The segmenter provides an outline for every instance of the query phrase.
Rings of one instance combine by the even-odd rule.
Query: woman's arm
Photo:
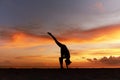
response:
[[[60,48],[62,45],[49,31],[48,33],[53,39]]]

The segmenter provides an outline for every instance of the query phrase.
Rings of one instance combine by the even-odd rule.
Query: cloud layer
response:
[[[108,65],[112,65],[112,66],[116,65],[120,65],[120,57],[117,57],[112,56],[108,57],[103,57],[99,59],[95,58],[91,59],[87,59],[87,61],[94,63],[100,63]]]
[[[74,26],[70,27],[72,26],[67,26],[67,28],[59,27],[57,30],[56,32],[56,29],[53,29],[53,32],[50,32],[54,34],[59,40],[68,41],[83,42],[94,42],[109,41],[120,39],[120,37],[117,35],[120,35],[120,25],[118,24],[119,25],[114,25],[104,26],[99,28],[88,30],[83,30],[80,28],[74,28]],[[10,28],[1,28],[0,31],[1,34],[0,35],[1,40],[9,40],[14,41],[14,39],[18,36],[20,37],[21,35],[21,41],[23,37],[24,38],[28,39],[26,38],[30,37],[36,39],[45,39],[47,40],[51,38],[47,35],[47,31],[41,26],[35,25],[29,25],[27,26],[22,26]]]

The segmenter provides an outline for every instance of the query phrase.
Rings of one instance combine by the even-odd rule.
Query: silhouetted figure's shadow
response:
[[[65,61],[67,69],[68,69],[68,65],[72,64],[71,63],[70,58],[70,54],[68,48],[67,49],[66,45],[63,44],[58,41],[57,40],[49,31],[48,34],[52,37],[55,42],[61,49],[61,57],[59,57],[60,67],[62,70],[63,68],[63,59],[67,59]]]

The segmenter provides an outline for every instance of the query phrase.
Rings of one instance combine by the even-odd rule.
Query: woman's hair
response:
[[[72,62],[68,59],[65,60],[65,61],[67,65],[70,65]]]

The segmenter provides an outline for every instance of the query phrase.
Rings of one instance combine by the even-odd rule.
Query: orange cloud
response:
[[[119,42],[120,38],[120,35],[119,37],[120,33],[120,25],[109,25],[111,26],[107,26],[98,28],[85,31],[77,29],[75,29],[67,30],[67,31],[62,33],[61,35],[61,39],[62,38],[66,40],[68,40],[72,42],[87,43],[98,42],[111,41],[118,40]],[[58,37],[60,40],[59,36]]]
[[[13,48],[17,47],[15,48],[21,48],[32,47],[42,45],[44,45],[50,42],[48,39],[47,37],[46,39],[46,35],[44,39],[44,36],[38,36],[30,34],[28,34],[21,32],[17,32],[13,34],[10,39],[12,40],[8,40],[10,41],[5,43],[8,43],[2,46],[2,47],[6,48],[15,47]]]

